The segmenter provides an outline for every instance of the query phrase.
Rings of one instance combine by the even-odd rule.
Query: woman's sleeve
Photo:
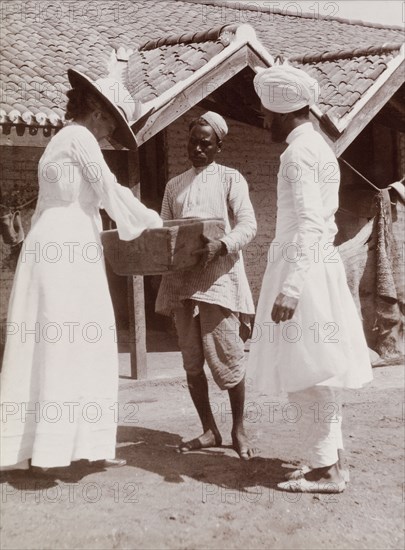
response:
[[[74,141],[73,146],[85,180],[89,183],[97,195],[108,214],[116,223],[120,240],[131,240],[139,236],[145,229],[161,227],[164,223],[157,212],[144,206],[133,194],[130,189],[119,184],[105,161],[97,141],[93,138],[84,140],[80,135]]]
[[[284,179],[291,188],[293,196],[294,208],[298,224],[298,230],[289,243],[284,243],[283,250],[283,261],[288,262],[289,266],[286,279],[284,281],[281,291],[285,295],[296,298],[300,297],[310,265],[314,262],[317,257],[316,251],[324,232],[325,222],[322,214],[323,210],[320,186],[315,168],[316,164],[307,151],[296,150],[294,154],[285,158],[280,167]]]

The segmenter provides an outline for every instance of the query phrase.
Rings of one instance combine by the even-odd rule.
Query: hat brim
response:
[[[137,150],[138,146],[135,135],[131,129],[129,123],[121,110],[102,93],[94,81],[79,71],[69,68],[67,73],[70,84],[73,88],[84,88],[90,91],[106,105],[106,109],[113,115],[117,123],[117,127],[111,137],[114,141],[131,150]]]
[[[156,109],[155,107],[151,107],[151,108],[138,118],[135,122],[131,124],[131,128],[132,130],[135,134],[141,130],[145,125],[149,118],[153,113],[155,113]]]

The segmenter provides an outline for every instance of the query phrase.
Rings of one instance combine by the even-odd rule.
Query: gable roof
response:
[[[202,32],[172,37],[143,45],[129,57],[126,83],[130,90],[144,101],[146,110],[152,107],[154,111],[146,119],[134,125],[133,129],[137,131],[137,138],[140,143],[148,139],[198,103],[213,106],[216,111],[241,121],[262,126],[259,100],[253,88],[254,65],[267,65],[274,63],[274,59],[256,39],[254,29],[248,25],[227,25]],[[140,58],[144,52],[151,56],[147,63],[148,71],[141,80],[140,89],[138,89],[136,76],[140,67]],[[178,70],[172,71],[174,65]]]
[[[282,55],[320,80],[322,91],[319,116],[324,115],[324,122],[330,122],[330,130],[340,133],[347,127],[346,122],[368,94],[373,95],[373,87],[393,73],[396,81],[390,88],[391,96],[400,85],[401,47],[403,36],[401,29],[321,17],[299,17],[256,8],[249,2],[249,9],[242,9],[242,2],[220,2],[216,4],[178,1],[122,0],[117,4],[94,0],[89,4],[77,1],[66,3],[18,3],[8,8],[3,21],[4,32],[2,98],[0,106],[0,119],[6,132],[10,126],[28,126],[33,134],[41,127],[49,134],[52,127],[61,127],[68,86],[66,71],[72,65],[95,80],[111,71],[111,65],[120,65],[132,93],[142,101],[156,103],[182,88],[182,83],[205,75],[207,64],[212,67],[223,59],[232,57],[236,33],[242,22],[248,23],[255,29],[259,42],[251,35],[244,45],[246,57],[252,50],[262,59],[263,65],[271,64],[271,57]],[[245,71],[238,82],[240,88],[251,80],[252,74]],[[235,86],[228,86],[226,96],[232,95]],[[389,99],[389,95],[377,102],[380,107]],[[235,75],[229,66],[228,80]],[[205,76],[206,91],[210,79]],[[248,103],[254,100],[248,96]]]

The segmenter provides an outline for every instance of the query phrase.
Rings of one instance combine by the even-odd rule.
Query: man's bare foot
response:
[[[260,452],[260,450],[252,445],[249,439],[243,429],[232,432],[232,446],[242,460],[248,460],[257,456]]]
[[[197,438],[184,442],[179,445],[179,451],[184,453],[205,448],[216,447],[220,447],[222,444],[222,438],[219,432],[209,429]]]

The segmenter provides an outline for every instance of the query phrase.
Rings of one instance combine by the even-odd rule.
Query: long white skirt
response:
[[[20,255],[10,300],[6,343],[1,381],[1,432],[0,467],[17,465],[30,459],[33,466],[48,467],[65,466],[78,459],[98,460],[115,457],[116,425],[116,404],[118,392],[118,359],[114,315],[106,275],[99,234],[99,215],[96,209],[86,212],[77,204],[50,208],[43,212],[28,235]]]
[[[281,289],[286,277],[289,264],[278,255],[273,262],[269,262],[263,279],[249,354],[247,373],[254,387],[268,394],[277,394],[302,390],[318,384],[339,387],[358,388],[373,379],[368,350],[361,322],[348,286],[344,268],[340,257],[337,253],[330,256],[332,261],[312,262],[294,316],[290,321],[276,325],[270,318],[274,302]]]

